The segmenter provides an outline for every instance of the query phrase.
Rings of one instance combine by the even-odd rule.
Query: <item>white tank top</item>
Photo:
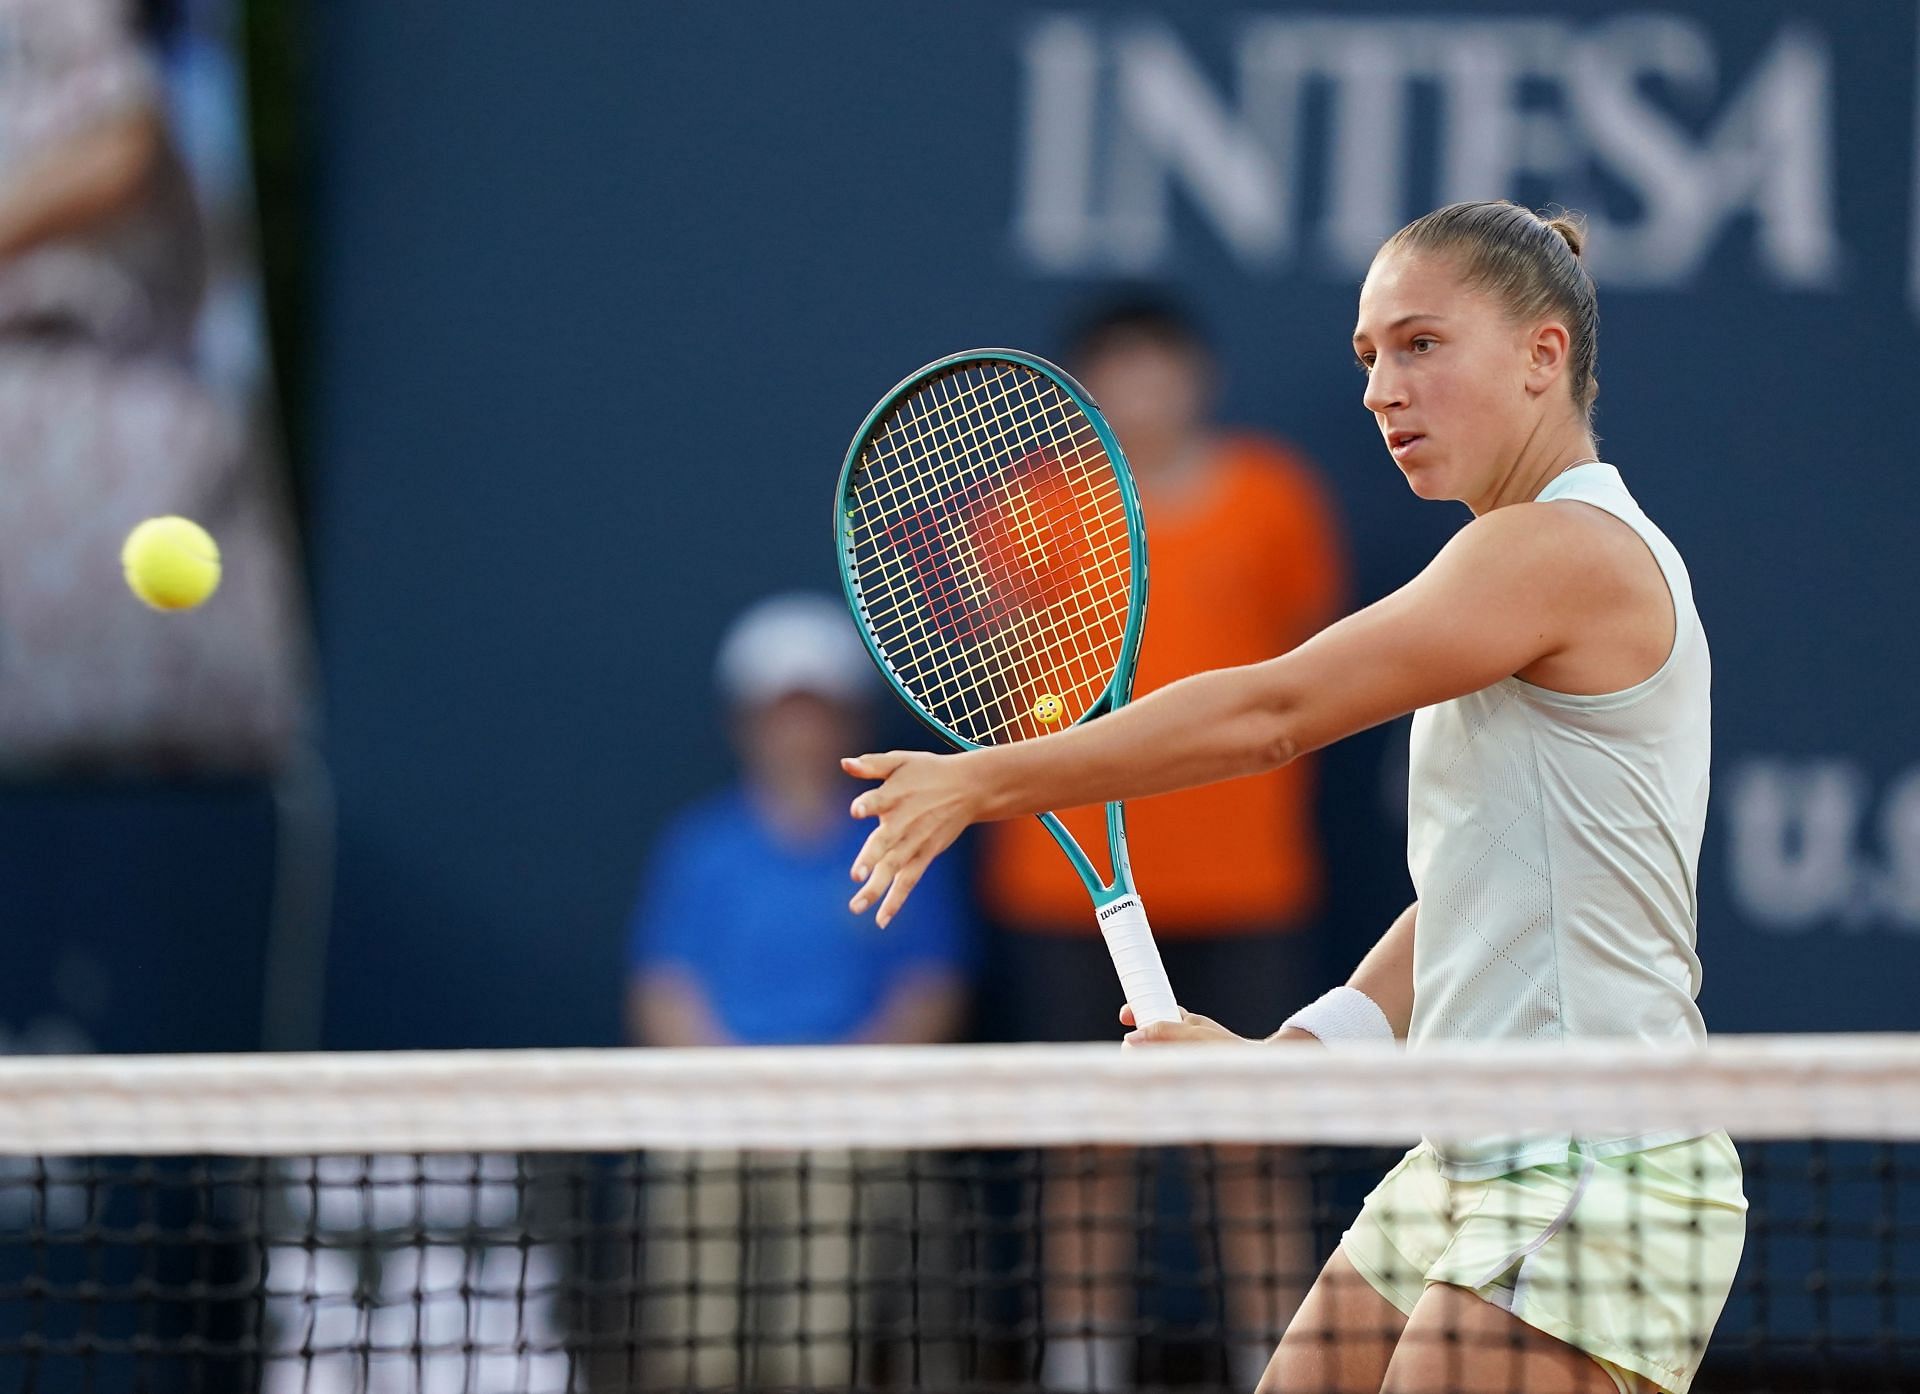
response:
[[[1632,528],[1656,558],[1672,597],[1676,623],[1672,650],[1657,672],[1630,688],[1604,695],[1564,695],[1512,678],[1414,714],[1410,752],[1408,862],[1418,897],[1410,1048],[1443,1041],[1550,1041],[1603,1036],[1684,1047],[1705,1040],[1705,1027],[1695,1001],[1702,971],[1696,953],[1696,877],[1708,799],[1710,740],[1710,659],[1679,552],[1636,505],[1613,465],[1595,462],[1569,469],[1548,484],[1539,501],[1573,500],[1602,509]],[[1654,1146],[1688,1134],[1584,1138],[1542,1134],[1504,1140],[1434,1141],[1447,1176],[1479,1179],[1566,1158],[1571,1148],[1602,1156]]]

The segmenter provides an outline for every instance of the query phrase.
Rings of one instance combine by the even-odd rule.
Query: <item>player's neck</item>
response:
[[[1480,499],[1467,501],[1475,515],[1480,516],[1497,508],[1535,500],[1553,480],[1570,469],[1599,459],[1594,439],[1583,423],[1569,423],[1555,431],[1537,431],[1516,454],[1511,464],[1490,486]]]

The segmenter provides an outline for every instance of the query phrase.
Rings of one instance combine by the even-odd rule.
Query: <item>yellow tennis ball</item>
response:
[[[1058,696],[1051,694],[1041,694],[1034,702],[1032,712],[1035,719],[1042,724],[1050,725],[1059,721],[1063,714],[1063,704]]]
[[[155,610],[172,611],[191,609],[206,600],[219,584],[221,573],[220,552],[212,537],[196,523],[179,516],[162,516],[143,521],[132,530],[123,545],[121,557],[127,583],[137,597]]]

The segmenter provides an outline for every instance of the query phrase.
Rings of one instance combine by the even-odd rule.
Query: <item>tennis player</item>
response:
[[[1375,724],[1412,711],[1408,855],[1416,896],[1344,984],[1292,1016],[1270,1040],[1544,1041],[1603,1036],[1684,1048],[1704,1039],[1695,940],[1696,869],[1708,800],[1710,654],[1681,557],[1595,450],[1597,296],[1580,259],[1582,226],[1499,201],[1442,207],[1400,230],[1377,254],[1362,289],[1353,346],[1367,380],[1364,401],[1416,495],[1465,503],[1474,515],[1413,582],[1277,658],[1175,681],[1106,718],[1039,739],[949,756],[894,751],[845,761],[849,774],[884,782],[859,794],[852,812],[879,820],[855,862],[853,908],[890,920],[932,859],[970,823],[1113,799],[1133,799],[1270,769]],[[1375,1188],[1274,1352],[1260,1390],[1480,1394],[1688,1390],[1732,1282],[1746,1230],[1740,1164],[1725,1133],[1421,1142]],[[1191,1016],[1130,1033],[1130,1042],[1240,1041],[1207,1018]]]

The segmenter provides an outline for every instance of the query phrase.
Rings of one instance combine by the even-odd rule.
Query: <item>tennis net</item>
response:
[[[1400,1319],[1373,1291],[1398,1292],[1436,1342],[1397,1387],[1517,1392],[1540,1383],[1518,1329],[1551,1328],[1604,1349],[1625,1388],[1677,1384],[1709,1327],[1698,1389],[1920,1390],[1920,1036],[1725,1038],[1698,1052],[1662,1055],[1595,1042],[1555,1050],[1327,1053],[1316,1049],[1029,1047],[16,1059],[0,1062],[0,1389],[335,1394],[555,1394],[664,1389],[1250,1389],[1290,1319],[1295,1355],[1393,1338]],[[1423,1134],[1450,1157],[1504,1155],[1578,1138],[1564,1160],[1513,1179],[1444,1179]],[[1295,1309],[1346,1231],[1370,1281],[1358,1307]],[[1426,1304],[1432,1277],[1482,1291],[1462,1309]],[[1737,1143],[1747,1211],[1737,1209],[1739,1175],[1712,1139],[1723,1128]],[[1330,1388],[1326,1366],[1296,1365],[1294,1387]],[[1622,1152],[1606,1139],[1699,1138]]]

